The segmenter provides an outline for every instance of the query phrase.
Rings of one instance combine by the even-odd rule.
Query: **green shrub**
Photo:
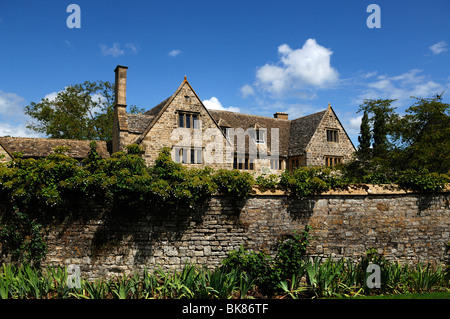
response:
[[[279,177],[275,174],[270,174],[266,176],[267,175],[262,174],[257,177],[255,181],[255,185],[259,186],[261,190],[277,189],[276,188],[279,182]]]
[[[335,172],[328,168],[308,167],[302,167],[290,172],[291,171],[286,171],[281,174],[280,181],[280,186],[293,195],[299,197],[304,197],[322,192],[334,188],[338,188],[344,185],[340,177]]]
[[[311,229],[308,225],[302,234],[286,235],[280,237],[277,244],[277,251],[274,259],[266,252],[262,250],[257,252],[246,250],[242,246],[237,250],[230,251],[227,258],[224,259],[223,266],[227,269],[237,269],[248,274],[249,278],[254,280],[261,292],[269,296],[280,289],[279,282],[285,280],[290,280],[293,276],[302,277],[303,265],[307,247],[310,238],[309,231]]]
[[[444,174],[430,173],[427,169],[423,169],[419,171],[411,170],[407,170],[401,173],[397,181],[398,185],[404,188],[416,191],[425,192],[437,192],[443,189],[450,181],[450,177]]]
[[[238,170],[234,170],[218,169],[212,178],[213,182],[217,185],[218,192],[230,195],[236,197],[240,198],[244,198],[248,196],[251,192],[254,184],[254,179],[249,173],[245,172],[241,172]]]
[[[297,274],[298,270],[302,267],[302,264],[306,255],[306,250],[310,240],[310,236],[309,232],[312,228],[310,226],[306,226],[304,231],[300,234],[288,235],[284,235],[279,238],[278,243],[276,256],[274,261],[275,263],[275,268],[279,275],[280,279],[287,279]]]

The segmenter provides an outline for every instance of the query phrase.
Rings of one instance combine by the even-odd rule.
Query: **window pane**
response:
[[[188,128],[191,128],[191,115],[187,114],[185,115],[186,119],[186,126],[184,127]]]
[[[194,164],[195,162],[195,153],[194,149],[190,149],[190,163]]]
[[[187,161],[188,149],[183,149],[182,155],[183,161],[183,163],[187,163]]]
[[[264,131],[256,130],[256,142],[259,143],[264,143]]]
[[[185,114],[181,113],[179,115],[179,127],[184,127],[184,115]]]
[[[197,162],[197,164],[201,164],[202,162],[202,149],[198,149],[196,150],[197,154],[196,164]]]
[[[197,115],[193,115],[192,117],[193,119],[193,127],[194,129],[198,129],[199,128],[198,117]]]

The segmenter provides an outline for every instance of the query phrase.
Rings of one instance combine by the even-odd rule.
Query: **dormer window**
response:
[[[181,128],[191,128],[198,129],[199,127],[199,115],[198,113],[184,112],[178,112],[178,127]]]
[[[255,142],[258,144],[264,144],[265,142],[265,131],[263,130],[258,129],[256,130],[255,131]]]
[[[220,128],[226,137],[227,138],[229,138],[229,131],[228,129],[230,128],[223,126],[220,127]]]

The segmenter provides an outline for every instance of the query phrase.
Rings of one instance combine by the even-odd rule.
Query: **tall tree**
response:
[[[26,127],[38,132],[43,133],[52,138],[103,140],[112,140],[112,134],[113,111],[114,95],[114,84],[102,81],[96,82],[91,82],[87,81],[83,83],[68,86],[63,90],[58,92],[56,97],[52,101],[45,97],[38,103],[31,102],[25,109],[25,113],[33,118],[35,121]]]
[[[30,116],[35,121],[26,126],[35,131],[46,134],[49,138],[77,139],[84,140],[98,140],[111,141],[112,139],[115,92],[113,83],[101,81],[85,81],[84,83],[67,86],[64,90],[58,92],[56,98],[52,100],[44,97],[39,103],[31,102],[25,109],[25,113]],[[144,111],[134,106],[130,106],[131,113],[135,113]]]
[[[359,146],[358,147],[357,154],[358,158],[362,161],[366,161],[370,158],[371,152],[371,140],[372,136],[371,135],[369,119],[368,112],[369,111],[365,110],[364,111],[360,127],[360,133],[358,137]]]
[[[389,105],[396,100],[388,99],[380,99],[376,100],[370,99],[366,99],[360,107],[359,111],[363,111],[373,115],[369,118],[372,125],[373,148],[372,153],[373,157],[384,158],[391,145],[388,137],[391,133],[392,129],[392,125],[396,122],[398,115],[394,112],[395,108]]]

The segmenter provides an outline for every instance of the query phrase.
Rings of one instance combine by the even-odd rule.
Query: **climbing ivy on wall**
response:
[[[153,166],[147,166],[141,156],[142,150],[139,145],[134,144],[127,147],[125,152],[118,152],[105,160],[100,157],[93,141],[88,158],[80,162],[66,155],[67,148],[59,147],[48,157],[36,159],[24,159],[18,154],[14,154],[14,160],[0,165],[0,239],[3,253],[9,253],[14,260],[38,263],[45,254],[46,248],[42,234],[42,225],[57,219],[64,219],[75,202],[94,201],[108,207],[122,204],[133,205],[138,204],[147,207],[180,207],[184,208],[197,206],[213,194],[218,193],[230,196],[237,200],[247,197],[255,185],[263,190],[279,188],[294,196],[303,197],[356,182],[354,175],[350,178],[342,171],[325,168],[300,168],[291,172],[285,171],[279,177],[272,175],[255,177],[251,173],[234,170],[190,169],[172,161],[170,148],[163,148]],[[450,179],[446,176],[424,171],[417,173],[409,170],[403,174],[399,174],[398,182],[406,188],[432,192],[441,190]]]
[[[9,252],[15,261],[37,262],[45,255],[45,245],[41,233],[43,223],[62,217],[69,212],[74,201],[93,200],[102,204],[106,207],[124,203],[130,206],[137,204],[152,203],[146,207],[195,207],[216,192],[244,197],[250,193],[254,180],[250,174],[224,170],[214,171],[210,168],[198,169],[189,169],[172,161],[169,147],[162,149],[153,166],[148,167],[140,156],[142,152],[141,148],[135,144],[128,146],[126,152],[117,152],[107,159],[102,159],[97,152],[95,143],[92,143],[89,157],[80,162],[66,155],[67,148],[59,147],[49,157],[36,159],[23,159],[20,154],[15,154],[15,159],[9,163],[0,165],[0,240],[3,246],[3,252]]]

